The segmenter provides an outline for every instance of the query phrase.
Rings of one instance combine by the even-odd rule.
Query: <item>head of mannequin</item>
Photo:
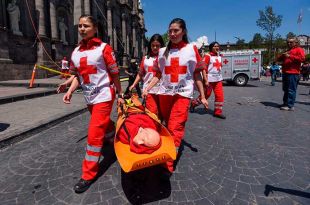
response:
[[[155,130],[151,128],[147,128],[139,127],[139,129],[137,135],[134,137],[133,142],[138,145],[143,145],[147,147],[155,147],[159,144],[161,139],[159,133]]]

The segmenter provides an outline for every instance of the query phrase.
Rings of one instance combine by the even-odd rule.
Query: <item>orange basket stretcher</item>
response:
[[[120,128],[125,120],[128,113],[127,114],[129,107],[131,112],[142,112],[146,114],[152,118],[156,122],[160,124],[160,128],[159,133],[161,137],[162,143],[161,147],[152,153],[150,154],[138,154],[131,151],[129,144],[125,144],[120,141],[117,136],[115,137],[114,144],[115,152],[120,165],[123,170],[127,173],[133,171],[160,164],[176,159],[176,148],[172,137],[166,127],[161,124],[157,116],[146,108],[141,109],[142,104],[139,100],[137,96],[133,95],[130,99],[125,100],[126,103],[121,107],[118,108],[118,117],[116,125],[116,134]]]

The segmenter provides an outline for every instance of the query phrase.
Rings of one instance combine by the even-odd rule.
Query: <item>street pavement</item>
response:
[[[0,113],[1,111],[0,120],[0,148],[7,146],[17,141],[19,141],[39,131],[43,128],[56,124],[62,120],[71,116],[77,115],[87,110],[86,109],[85,101],[81,93],[74,94],[71,106],[68,106],[62,102],[62,98],[63,94],[56,94],[56,89],[57,85],[64,81],[58,78],[51,78],[47,79],[37,79],[34,88],[28,89],[29,81],[25,80],[5,81],[0,82]]]
[[[85,146],[89,116],[88,112],[66,119],[35,134],[0,151],[0,204],[142,204],[212,204],[216,205],[229,204],[241,205],[245,204],[274,205],[299,204],[310,205],[310,153],[309,149],[310,141],[309,129],[310,123],[310,106],[309,86],[299,86],[296,104],[294,112],[280,111],[278,107],[282,102],[281,83],[277,82],[275,86],[270,86],[270,81],[251,81],[247,87],[224,86],[225,96],[224,113],[227,117],[226,121],[212,117],[213,107],[213,97],[209,99],[210,108],[208,113],[201,107],[197,108],[195,112],[189,114],[184,140],[179,151],[180,155],[176,165],[176,172],[169,178],[165,171],[159,166],[126,174],[122,172],[113,152],[113,146],[107,145],[103,148],[102,174],[89,190],[82,194],[75,194],[72,188],[79,178],[81,173],[81,163],[85,153]],[[117,117],[114,106],[113,118]],[[26,118],[26,121],[36,120],[33,118]],[[41,98],[51,97],[56,95]]]
[[[56,77],[44,79],[36,79],[33,88],[29,89],[29,80],[22,80],[0,81],[0,88],[0,148],[6,147],[15,142],[19,141],[53,125],[87,111],[84,98],[81,92],[75,92],[70,106],[63,103],[62,100],[63,94],[56,94],[56,89],[58,85],[64,81],[64,79],[60,79],[57,75]],[[127,86],[127,82],[122,82],[122,86],[125,88]]]

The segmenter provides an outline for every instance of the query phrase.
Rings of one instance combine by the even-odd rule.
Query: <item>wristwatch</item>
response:
[[[119,98],[124,98],[124,93],[121,93],[116,96]]]

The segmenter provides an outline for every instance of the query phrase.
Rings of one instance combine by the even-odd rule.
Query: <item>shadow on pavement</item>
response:
[[[282,105],[277,103],[271,102],[259,102],[265,106],[271,107],[278,108]]]
[[[232,82],[226,81],[228,82],[223,81],[223,86],[232,87],[239,87],[237,86]],[[255,85],[254,85],[247,83],[249,84],[247,84],[244,86],[241,87],[259,87]]]
[[[300,191],[291,189],[286,189],[272,186],[267,184],[265,187],[265,191],[264,192],[265,196],[267,196],[274,191],[277,191],[289,194],[298,196],[308,198],[310,198],[310,193]]]
[[[215,112],[211,109],[206,110],[204,107],[198,107],[200,108],[195,108],[195,111],[190,113],[196,113],[200,115],[209,114],[211,115],[211,113]]]
[[[179,147],[176,160],[174,162],[174,170],[175,170],[178,163],[181,157],[184,150],[184,146],[188,147],[192,152],[198,152],[198,149],[192,146],[191,144],[184,140],[182,140],[180,147]]]
[[[306,105],[310,105],[310,102],[304,102],[296,101],[295,103]]]
[[[77,141],[75,142],[78,143],[87,138],[89,136],[87,135],[81,138]]]
[[[4,131],[5,130],[9,127],[10,127],[10,124],[4,123],[0,123],[0,132]]]
[[[97,178],[98,178],[104,174],[108,169],[110,166],[116,162],[117,158],[115,154],[114,145],[115,144],[111,143],[109,144],[105,144],[101,152],[104,158],[103,159],[100,163],[99,167],[100,167]]]
[[[170,173],[166,169],[159,165],[160,166],[155,166],[127,173],[122,170],[121,177],[121,182],[124,193],[130,203],[135,205],[138,204],[144,204],[152,202],[161,200],[169,197],[171,194]]]

